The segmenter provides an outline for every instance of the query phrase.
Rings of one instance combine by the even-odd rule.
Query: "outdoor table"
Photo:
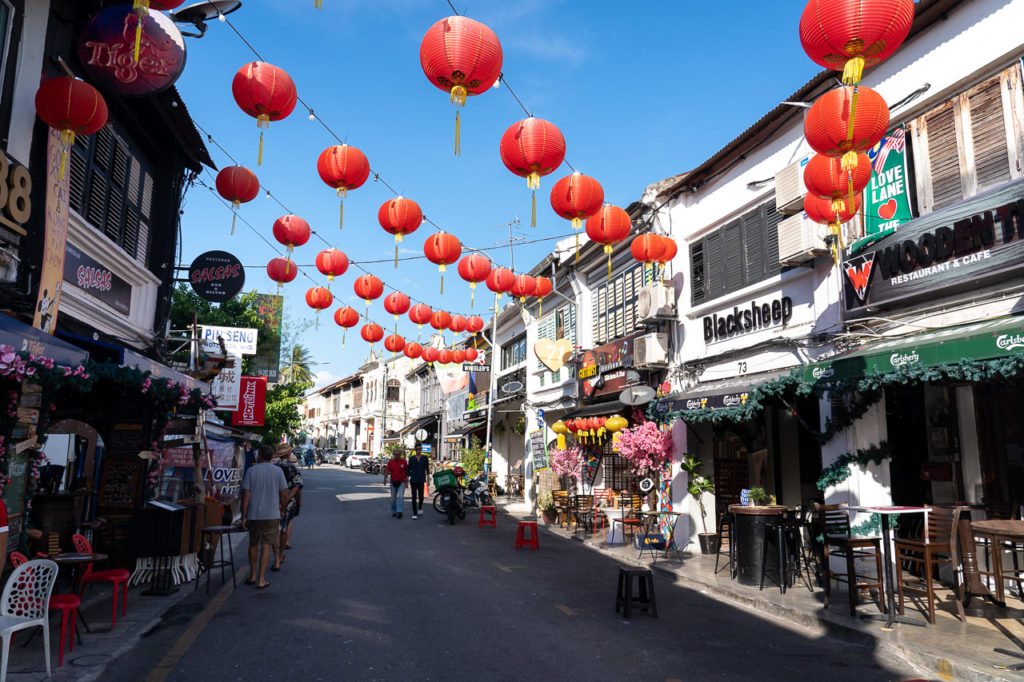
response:
[[[69,593],[77,596],[81,590],[81,580],[84,566],[89,563],[108,560],[108,555],[101,553],[88,553],[66,552],[47,557],[58,565],[59,576],[63,574],[66,579],[70,578],[70,589]],[[80,609],[76,623],[80,622],[87,632],[92,632]]]
[[[1004,575],[1002,564],[1002,545],[1003,541],[1024,542],[1024,520],[985,520],[971,522],[970,526],[976,536],[989,539],[989,552],[992,559],[992,574],[995,585],[995,600],[998,605],[1005,606],[1004,581],[1008,579],[1021,581],[1018,576],[1009,578]]]
[[[736,504],[729,506],[729,511],[733,513],[735,518],[736,566],[736,579],[741,584],[751,586],[759,586],[763,556],[764,532],[765,525],[777,519],[790,508],[784,505],[760,505],[748,506]],[[768,553],[766,569],[778,569],[778,560],[776,554]]]
[[[647,511],[641,512],[642,517],[640,550],[637,558],[641,558],[645,548],[649,550],[656,561],[653,547],[648,547],[646,543],[647,538],[652,534],[659,531],[661,519],[667,519],[671,525],[671,529],[664,539],[664,552],[666,558],[670,546],[674,540],[675,524],[675,517],[681,516],[680,512],[661,510],[656,511]],[[676,551],[678,555],[678,549]]]
[[[628,509],[620,507],[613,508],[605,506],[602,510],[608,520],[610,530],[605,541],[606,544],[624,544],[625,538],[622,525],[622,521]]]
[[[883,555],[885,588],[887,592],[888,608],[886,614],[861,614],[862,618],[886,621],[885,629],[892,629],[894,622],[924,626],[924,622],[896,614],[896,600],[892,565],[890,516],[895,515],[915,513],[923,513],[925,534],[927,535],[929,507],[893,506],[850,506],[849,510],[873,513],[880,515],[883,540],[881,549]]]

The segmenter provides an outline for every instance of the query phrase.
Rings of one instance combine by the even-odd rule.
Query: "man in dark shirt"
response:
[[[418,449],[408,461],[407,474],[409,480],[412,499],[412,519],[417,519],[422,513],[424,494],[424,488],[427,480],[427,476],[429,465],[429,459]]]

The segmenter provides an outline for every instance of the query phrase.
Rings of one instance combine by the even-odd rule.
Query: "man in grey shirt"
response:
[[[245,473],[242,484],[242,527],[249,530],[249,553],[250,573],[246,583],[261,589],[271,586],[265,577],[271,551],[278,546],[280,523],[287,498],[288,486],[284,475],[280,468],[270,463],[275,453],[274,447],[263,445],[259,451],[259,462]],[[259,567],[257,577],[257,562]]]

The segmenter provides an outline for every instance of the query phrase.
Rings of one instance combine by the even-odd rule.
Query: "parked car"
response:
[[[345,450],[334,450],[330,459],[330,463],[335,464],[341,466],[345,466],[345,461],[347,457],[351,451]]]
[[[365,461],[371,458],[370,452],[363,450],[359,450],[357,451],[351,451],[346,460],[346,466],[349,468],[361,468]]]

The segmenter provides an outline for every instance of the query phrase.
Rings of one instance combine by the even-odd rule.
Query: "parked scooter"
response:
[[[455,518],[465,518],[465,509],[470,507],[493,506],[494,501],[487,488],[482,474],[469,482],[468,486],[461,486],[461,480],[465,473],[460,466],[453,469],[459,482],[459,487],[449,486],[444,486],[440,488],[433,498],[433,506],[437,512],[448,515],[450,521],[453,525]]]

